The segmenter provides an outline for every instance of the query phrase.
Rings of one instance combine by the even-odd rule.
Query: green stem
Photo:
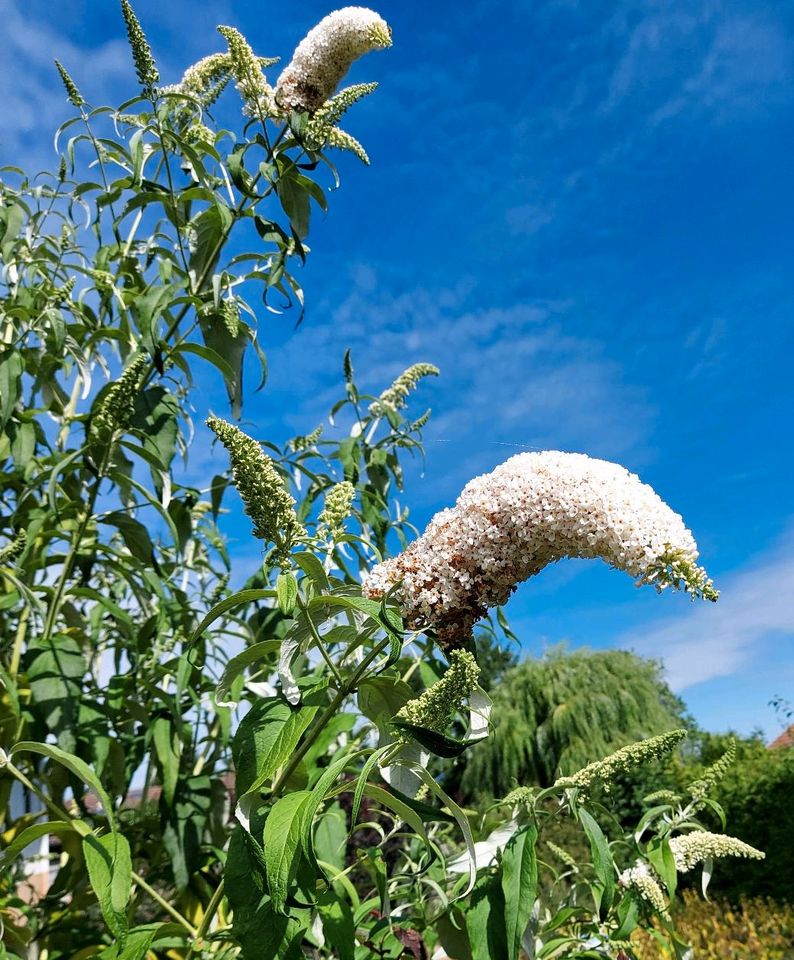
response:
[[[333,663],[306,606],[305,602],[302,596],[298,592],[297,603],[305,617],[311,634],[318,649],[337,682],[342,685],[343,681],[339,671]]]
[[[142,877],[133,871],[131,875],[133,882],[161,906],[164,911],[178,923],[185,928],[192,937],[196,937],[198,933],[197,929],[181,914],[170,904]]]
[[[210,928],[212,920],[219,907],[224,895],[225,882],[222,877],[214,891],[191,944],[185,957],[185,960],[191,960],[195,954],[196,950],[203,948],[203,941]]]
[[[98,497],[100,485],[109,462],[112,448],[112,440],[110,440],[97,473],[96,480],[88,499],[83,516],[73,538],[52,598],[48,609],[43,631],[43,638],[45,642],[51,638],[63,599],[64,594],[75,565],[78,550],[93,515]]]
[[[273,787],[271,798],[278,796],[294,770],[314,743],[325,726],[336,713],[343,700],[354,691],[358,682],[370,665],[389,644],[389,640],[384,640],[369,653],[354,672],[348,682],[342,685],[328,705],[310,734],[296,751]]]

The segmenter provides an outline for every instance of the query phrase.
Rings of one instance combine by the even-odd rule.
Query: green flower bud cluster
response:
[[[221,315],[223,319],[224,325],[230,337],[234,339],[240,334],[240,314],[238,306],[234,300],[224,300],[221,304]]]
[[[9,566],[13,564],[23,552],[27,544],[27,532],[21,529],[10,542],[0,549],[0,566]]]
[[[535,791],[532,787],[517,787],[504,797],[501,803],[508,806],[514,806],[522,804],[530,805],[534,802]]]
[[[677,871],[684,873],[692,869],[698,864],[706,860],[731,856],[755,859],[765,859],[765,853],[734,837],[712,833],[707,831],[694,831],[671,839],[669,845],[674,857]]]
[[[334,127],[328,130],[325,142],[330,147],[348,151],[354,153],[364,164],[369,165],[370,161],[367,152],[361,143],[353,136],[339,128]]]
[[[236,82],[236,87],[245,102],[245,113],[255,117],[265,117],[277,115],[279,111],[276,107],[273,88],[268,84],[263,73],[262,63],[271,64],[275,60],[263,60],[255,55],[250,45],[242,34],[233,27],[219,25],[218,30],[227,42],[229,50],[229,69]]]
[[[123,430],[128,427],[134,412],[135,401],[140,389],[142,379],[148,367],[148,358],[141,353],[128,366],[117,381],[111,385],[100,401],[92,419],[92,424],[97,433],[104,439],[117,430]]]
[[[59,60],[55,59],[55,64],[65,88],[68,101],[73,105],[78,108],[82,107],[86,102],[80,93],[76,84]]]
[[[437,367],[429,363],[417,363],[408,368],[393,382],[391,386],[381,393],[380,397],[369,406],[370,413],[381,416],[387,412],[402,409],[406,404],[407,398],[412,390],[416,388],[421,379],[428,376],[438,376],[440,372]]]
[[[215,142],[215,133],[208,127],[202,123],[195,122],[189,126],[185,132],[185,139],[188,144],[193,144],[200,141],[212,144]]]
[[[649,865],[639,859],[634,866],[622,872],[619,877],[619,883],[626,888],[633,888],[646,903],[665,920],[670,919],[664,894]]]
[[[216,435],[228,452],[230,457],[234,484],[240,494],[246,514],[254,523],[253,536],[274,544],[276,551],[276,561],[283,566],[287,566],[289,552],[295,540],[305,534],[305,530],[298,520],[294,508],[295,501],[285,487],[282,479],[271,460],[262,450],[259,444],[237,427],[219,418],[212,416],[207,419],[207,425]]]
[[[593,762],[571,776],[558,778],[555,787],[578,788],[586,796],[594,786],[601,784],[605,792],[609,792],[611,784],[615,777],[644,763],[661,758],[673,750],[687,735],[686,730],[678,729],[624,747],[603,759]]]
[[[666,789],[662,789],[651,793],[644,797],[643,802],[651,804],[669,804],[673,805],[678,803],[680,799],[679,795],[674,791]]]
[[[205,57],[189,67],[185,72],[179,84],[175,87],[175,91],[187,95],[194,97],[205,107],[209,107],[215,102],[230,78],[231,58],[228,53],[216,53]]]
[[[571,869],[576,869],[577,865],[575,859],[566,851],[551,841],[546,841],[547,845],[554,855],[567,867]]]
[[[121,0],[122,12],[126,27],[136,73],[139,82],[144,89],[151,90],[159,82],[159,73],[149,44],[129,0]]]
[[[307,126],[305,140],[310,149],[320,149],[325,145],[354,152],[364,163],[369,164],[369,159],[365,150],[358,140],[336,126],[343,115],[354,103],[373,92],[377,88],[377,83],[360,83],[346,88],[327,100],[311,118]]]
[[[703,802],[713,788],[724,776],[731,765],[736,761],[736,742],[732,737],[724,754],[713,764],[706,769],[701,777],[690,784],[687,789],[694,802],[693,812],[703,806]]]
[[[308,434],[297,436],[289,442],[289,447],[295,452],[307,449],[315,446],[321,435],[323,430],[322,424]]]
[[[468,698],[477,685],[480,669],[471,653],[461,648],[451,652],[449,658],[449,667],[443,676],[419,697],[408,702],[396,713],[396,719],[410,724],[439,732],[448,726],[454,715]]]
[[[331,539],[335,539],[344,532],[344,522],[350,515],[353,501],[356,494],[355,486],[348,481],[342,481],[331,488],[326,495],[323,508],[318,519],[318,535],[322,535],[327,532],[327,536]]]
[[[719,598],[719,593],[703,567],[698,566],[684,551],[668,548],[649,568],[642,581],[654,584],[659,592],[669,586],[677,590],[683,590],[691,595],[692,600],[699,598],[713,602]]]

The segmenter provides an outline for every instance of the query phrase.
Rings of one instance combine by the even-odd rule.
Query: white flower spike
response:
[[[364,595],[377,599],[401,581],[400,597],[407,624],[413,628],[435,627],[442,645],[452,647],[465,643],[475,622],[491,607],[505,603],[517,585],[563,557],[598,558],[636,578],[638,584],[651,583],[659,590],[670,585],[714,601],[718,594],[703,570],[696,565],[698,552],[695,540],[680,516],[668,507],[651,488],[619,465],[577,454],[552,451],[515,455],[493,471],[468,482],[453,508],[442,510],[431,521],[424,533],[398,556],[374,567],[364,579]]]
[[[321,108],[333,94],[355,60],[372,50],[388,48],[391,44],[391,31],[385,20],[377,13],[367,8],[351,6],[333,12],[321,20],[299,44],[291,60],[278,79],[276,90],[276,100],[281,109],[313,113]]]

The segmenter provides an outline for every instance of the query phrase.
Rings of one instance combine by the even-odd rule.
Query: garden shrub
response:
[[[213,374],[225,385],[231,421],[242,415],[244,358],[253,351],[265,379],[265,355],[256,321],[261,311],[304,307],[295,268],[307,260],[312,213],[324,209],[335,172],[327,152],[338,147],[368,161],[363,146],[338,123],[373,84],[336,89],[355,58],[390,45],[390,29],[376,12],[355,6],[331,13],[308,33],[273,86],[264,73],[273,66],[234,27],[220,27],[221,45],[167,86],[129,0],[121,0],[139,91],[117,109],[89,107],[67,67],[57,64],[73,114],[58,131],[59,168],[38,176],[7,166],[0,181],[0,534],[0,763],[2,955],[79,960],[370,958],[424,957],[440,949],[460,960],[611,956],[632,951],[631,933],[655,924],[680,951],[686,947],[669,911],[682,873],[710,872],[714,857],[762,858],[764,852],[704,827],[716,773],[672,796],[656,797],[627,834],[597,799],[618,777],[669,755],[687,734],[680,728],[627,745],[578,769],[574,757],[543,788],[523,783],[480,815],[448,795],[432,761],[474,751],[488,735],[492,703],[482,686],[471,629],[527,579],[564,557],[602,558],[641,584],[717,600],[684,520],[635,476],[616,464],[560,452],[520,455],[466,485],[454,507],[438,514],[418,538],[397,498],[405,454],[418,453],[429,412],[413,411],[414,394],[437,369],[417,363],[372,396],[360,391],[349,352],[339,357],[340,395],[322,429],[313,424],[281,444],[253,437],[206,407],[202,384]],[[239,588],[220,517],[241,502],[261,551],[260,569]],[[537,853],[560,820],[584,840],[584,856],[547,863]],[[58,849],[43,891],[23,897],[37,848],[45,839]],[[203,468],[190,459],[203,443]]]

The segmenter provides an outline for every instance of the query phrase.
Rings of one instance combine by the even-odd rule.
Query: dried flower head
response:
[[[119,378],[107,390],[100,400],[92,418],[92,427],[100,438],[106,439],[117,430],[123,430],[128,427],[134,412],[135,402],[140,390],[142,379],[148,367],[148,358],[141,353],[130,363]]]
[[[703,861],[729,856],[757,859],[765,859],[765,853],[736,838],[706,831],[695,831],[672,838],[669,842],[670,848],[675,860],[676,868],[679,872],[687,872]]]
[[[672,751],[687,735],[686,729],[678,729],[625,746],[603,759],[593,762],[571,776],[558,778],[554,786],[578,789],[582,795],[587,795],[595,785],[600,784],[607,793],[615,777],[643,763],[661,758]]]
[[[319,525],[318,530],[319,534],[327,533],[329,538],[336,539],[344,530],[344,521],[349,517],[356,492],[355,486],[348,481],[343,481],[334,485],[326,494],[323,509],[320,514],[318,520]]]
[[[59,60],[55,59],[55,64],[65,88],[68,101],[78,109],[86,103],[80,92],[76,84]]]
[[[317,24],[298,45],[291,61],[279,77],[276,88],[276,100],[283,110],[313,113],[319,110],[333,94],[355,60],[368,52],[389,47],[391,43],[391,31],[384,19],[370,9],[351,6],[332,12]]]
[[[273,89],[267,81],[263,72],[263,64],[272,64],[276,60],[264,60],[256,56],[246,39],[237,29],[227,26],[219,26],[218,30],[226,40],[229,47],[230,71],[236,82],[236,88],[245,102],[244,113],[260,119],[276,115],[278,110],[275,104]]]
[[[651,488],[621,466],[579,454],[552,452],[517,454],[491,472],[468,482],[454,507],[437,513],[423,534],[400,555],[374,567],[364,579],[365,595],[378,598],[400,581],[403,612],[409,626],[423,628],[433,624],[444,646],[464,644],[475,622],[485,615],[488,608],[504,604],[517,585],[563,557],[599,558],[636,578],[638,584],[651,583],[657,588],[681,585],[667,580],[659,562],[674,550],[691,558],[693,571],[698,547],[681,517],[669,508]],[[383,394],[378,403],[393,403],[400,397],[400,377],[391,396]],[[700,575],[689,587],[696,592]]]
[[[649,865],[641,860],[637,860],[634,866],[623,871],[618,878],[620,884],[624,887],[634,889],[649,906],[665,920],[670,919],[664,894]]]
[[[20,530],[13,538],[10,542],[0,549],[0,566],[9,566],[13,564],[23,552],[27,544],[27,534],[25,530]]]
[[[414,390],[423,378],[429,376],[438,376],[440,372],[437,367],[429,363],[416,363],[404,371],[370,406],[369,410],[372,415],[385,416],[389,413],[405,407],[409,394]]]
[[[233,481],[242,499],[245,511],[254,524],[253,536],[273,543],[276,549],[276,561],[283,566],[287,566],[289,552],[294,541],[306,532],[295,515],[294,500],[287,490],[271,459],[262,450],[259,444],[237,427],[219,418],[212,416],[207,419],[207,425],[216,435],[228,452],[231,460]]]
[[[129,0],[121,0],[121,6],[137,76],[139,82],[144,89],[151,90],[159,81],[159,73],[149,44]]]
[[[441,731],[447,727],[456,712],[468,698],[477,685],[480,669],[471,653],[463,650],[453,650],[449,658],[449,667],[441,678],[424,692],[421,696],[406,703],[398,712],[395,719],[431,730]]]

